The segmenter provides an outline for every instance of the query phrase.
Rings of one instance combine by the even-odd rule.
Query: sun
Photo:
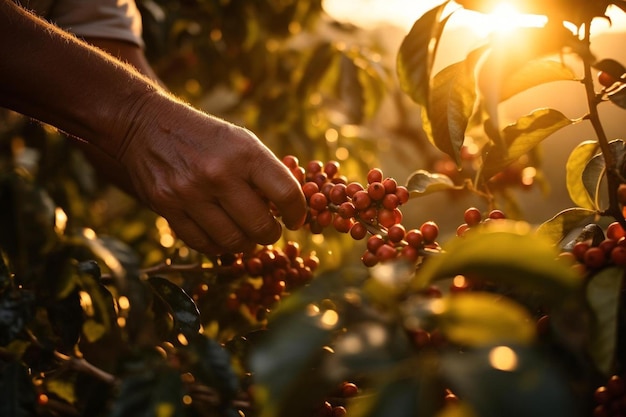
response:
[[[543,27],[548,21],[547,16],[526,14],[520,13],[512,4],[506,3],[500,3],[489,13],[482,13],[466,10],[458,10],[455,14],[454,19],[456,24],[469,28],[480,37],[485,37],[494,33],[507,33],[521,27]]]

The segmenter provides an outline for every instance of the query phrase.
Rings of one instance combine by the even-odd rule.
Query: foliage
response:
[[[0,249],[0,405],[1,416],[288,416],[349,415],[360,416],[584,416],[606,411],[610,404],[593,393],[603,385],[622,404],[625,392],[614,380],[624,376],[623,276],[626,265],[626,193],[624,141],[606,138],[597,108],[604,103],[626,109],[624,66],[613,59],[596,60],[591,47],[590,21],[603,17],[610,4],[626,11],[625,1],[516,2],[522,11],[549,16],[546,26],[520,28],[510,34],[494,33],[464,59],[434,72],[438,46],[456,4],[446,0],[419,18],[401,43],[394,63],[400,87],[418,106],[427,141],[456,168],[448,172],[420,167],[405,182],[412,201],[401,205],[404,210],[424,195],[466,192],[483,200],[488,215],[469,209],[456,235],[438,244],[432,222],[421,229],[416,259],[404,255],[410,237],[391,241],[392,226],[360,214],[343,216],[333,200],[321,209],[311,207],[308,226],[251,255],[229,254],[210,258],[191,250],[175,238],[167,223],[99,180],[83,157],[57,131],[6,113],[0,134]],[[358,44],[358,29],[330,21],[319,1],[142,1],[149,55],[163,81],[176,92],[203,109],[247,124],[278,154],[292,154],[313,162],[307,167],[289,166],[304,184],[348,181],[338,173],[337,155],[349,175],[363,179],[378,147],[369,125],[394,85],[374,46]],[[575,123],[591,123],[597,139],[580,141],[567,160],[567,190],[575,207],[559,212],[536,228],[521,220],[504,219],[498,208],[513,187],[533,185],[526,176],[540,170],[537,148],[554,133]],[[585,90],[589,112],[573,120],[557,109],[538,108],[505,126],[498,118],[499,103],[553,80],[580,83]],[[349,259],[360,247],[339,227],[323,229],[319,216],[325,209],[390,245],[399,257],[368,267]],[[457,5],[484,13],[495,1],[456,1]],[[315,235],[342,261],[334,261],[315,249]],[[566,55],[581,63],[582,75],[564,59]]]

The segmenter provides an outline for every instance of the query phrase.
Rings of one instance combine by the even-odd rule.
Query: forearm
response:
[[[132,127],[133,114],[138,112],[145,97],[160,91],[160,87],[129,66],[112,59],[102,51],[72,37],[24,11],[9,0],[0,0],[0,56],[6,57],[0,61],[0,105],[4,106],[55,126],[64,131],[87,141],[114,156]]]

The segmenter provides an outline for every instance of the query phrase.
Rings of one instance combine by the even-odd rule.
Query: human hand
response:
[[[133,106],[142,110],[121,115],[116,129],[127,132],[123,143],[116,156],[128,172],[139,198],[156,212],[166,218],[174,231],[189,246],[206,254],[217,254],[225,252],[245,252],[253,249],[257,244],[272,244],[281,236],[281,225],[270,212],[270,202],[278,208],[285,226],[294,230],[302,225],[306,215],[306,203],[299,184],[280,160],[250,131],[205,114],[159,93],[152,93],[142,98],[144,104]]]

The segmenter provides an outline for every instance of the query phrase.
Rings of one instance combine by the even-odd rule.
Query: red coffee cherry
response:
[[[347,201],[346,185],[341,183],[333,184],[329,192],[329,197],[330,201],[334,204],[339,205]]]
[[[611,251],[610,258],[611,260],[615,265],[620,266],[626,266],[626,247],[622,246],[617,246]]]
[[[456,234],[459,238],[460,237],[464,236],[466,232],[470,229],[469,225],[466,223],[462,223],[464,224],[459,225],[456,230]]]
[[[316,182],[311,181],[307,182],[302,185],[302,189],[303,193],[307,199],[308,200],[314,194],[320,191],[319,186],[315,183]]]
[[[489,213],[488,218],[491,219],[495,220],[498,219],[505,219],[506,217],[504,213],[500,210],[494,209]]]
[[[466,224],[470,227],[478,225],[481,222],[482,218],[482,214],[479,209],[478,209],[474,207],[469,207],[471,208],[466,209],[464,213],[464,220]]]
[[[324,172],[327,176],[330,180],[330,178],[334,178],[337,173],[338,173],[340,166],[339,162],[330,160],[324,166]]]
[[[382,206],[387,209],[393,210],[397,208],[398,207],[400,202],[399,197],[395,194],[391,194],[387,193],[383,198],[382,202]]]
[[[347,195],[352,198],[358,190],[359,191],[364,190],[364,186],[357,182],[352,182],[348,184],[347,183],[346,191]]]
[[[400,204],[404,204],[408,202],[410,195],[408,189],[404,186],[398,186],[396,190],[396,194],[399,198]]]
[[[618,186],[617,193],[617,199],[620,205],[626,205],[626,184],[621,184]]]
[[[367,241],[367,248],[370,252],[375,254],[380,247],[384,244],[385,244],[385,241],[382,236],[377,234],[370,237]]]
[[[606,237],[613,240],[617,241],[621,238],[626,236],[626,233],[619,222],[615,221],[617,222],[612,222],[607,228],[606,233]]]
[[[391,210],[383,208],[384,209],[378,210],[377,219],[378,223],[385,228],[389,228],[394,225],[400,222],[396,222],[396,214],[395,210]]]
[[[292,171],[299,167],[299,162],[298,158],[292,155],[287,155],[282,158],[282,160],[283,164]]]
[[[312,174],[310,175],[316,174],[322,172],[322,169],[324,165],[321,161],[317,160],[313,160],[308,163],[306,168],[307,174]]]
[[[590,243],[587,241],[583,241],[575,243],[572,249],[572,253],[576,258],[579,262],[584,262],[584,256],[587,251],[590,247]]]
[[[340,204],[337,210],[337,213],[342,217],[347,219],[348,218],[353,218],[356,214],[356,209],[353,203],[351,202],[346,201],[346,202]]]
[[[405,240],[407,244],[417,249],[421,248],[424,242],[424,237],[419,229],[412,229],[408,231],[407,231],[405,235]]]
[[[584,253],[584,264],[589,268],[594,269],[598,269],[605,265],[606,260],[606,256],[604,251],[598,247],[591,247]]]
[[[367,190],[368,194],[372,200],[376,201],[380,201],[385,197],[386,193],[386,191],[384,185],[380,182],[373,182],[368,185],[368,186]]]
[[[333,221],[333,225],[336,230],[341,233],[348,233],[353,226],[355,221],[351,218],[344,218],[340,216],[335,216]]]
[[[362,263],[367,267],[371,267],[375,266],[378,262],[378,258],[376,254],[369,251],[365,251],[361,258]]]
[[[376,251],[376,255],[379,261],[379,262],[383,262],[395,259],[398,253],[395,247],[385,243]]]
[[[368,172],[367,176],[367,180],[368,184],[370,184],[374,182],[382,182],[383,178],[383,174],[381,169],[377,168],[373,168]]]
[[[605,71],[599,71],[597,75],[598,82],[602,85],[602,86],[607,88],[612,86],[617,80],[614,76]]]
[[[382,182],[387,194],[395,194],[397,190],[397,181],[393,178],[386,178]]]
[[[410,262],[416,262],[419,258],[419,253],[417,249],[411,246],[407,245],[401,249],[401,250],[400,254],[401,258],[405,259]]]
[[[360,190],[355,193],[352,198],[352,201],[356,209],[360,211],[362,210],[366,210],[371,204],[371,197],[370,197],[368,192],[364,190]]]
[[[355,397],[358,393],[358,388],[356,384],[349,382],[346,381],[341,384],[341,396],[345,398]]]
[[[326,197],[323,193],[319,192],[312,194],[309,200],[309,205],[312,209],[320,211],[326,210],[328,203],[328,201]]]
[[[356,240],[361,240],[365,238],[367,234],[367,228],[360,222],[356,222],[352,227],[350,230],[350,234],[353,239]]]
[[[405,236],[406,232],[405,227],[401,224],[395,224],[390,227],[389,228],[387,232],[387,236],[390,242],[397,243],[403,240]]]
[[[427,221],[421,225],[420,230],[424,238],[425,243],[433,243],[437,239],[439,232],[439,227],[435,222],[431,221]]]
[[[316,217],[316,220],[319,225],[323,227],[327,227],[328,226],[332,223],[334,218],[333,213],[329,210],[323,210],[318,213]]]

